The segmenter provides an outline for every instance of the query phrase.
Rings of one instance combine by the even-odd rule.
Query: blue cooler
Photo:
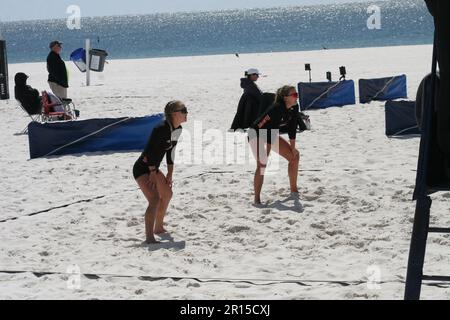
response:
[[[70,60],[74,62],[74,63],[78,68],[81,72],[86,72],[87,68],[86,61],[86,50],[82,48],[80,48],[76,50],[70,55]]]

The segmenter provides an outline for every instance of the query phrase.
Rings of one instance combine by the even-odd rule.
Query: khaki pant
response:
[[[62,99],[66,99],[67,97],[67,88],[65,88],[53,82],[48,81],[49,85],[53,93],[58,97]]]

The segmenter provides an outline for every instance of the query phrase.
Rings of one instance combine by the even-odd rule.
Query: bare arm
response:
[[[168,165],[168,171],[167,176],[173,177],[174,165]]]
[[[290,139],[290,145],[292,150],[295,149],[296,145],[296,140],[294,139]]]

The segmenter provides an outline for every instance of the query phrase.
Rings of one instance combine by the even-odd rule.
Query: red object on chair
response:
[[[46,120],[57,118],[57,119],[68,120],[73,119],[67,113],[63,111],[59,111],[55,112],[53,107],[58,106],[62,104],[58,101],[56,102],[51,102],[48,94],[45,90],[44,92],[43,90],[42,95],[43,115],[45,119],[48,119]]]

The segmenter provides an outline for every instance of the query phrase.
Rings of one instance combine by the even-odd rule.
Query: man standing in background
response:
[[[67,99],[68,78],[67,71],[65,64],[60,55],[62,48],[62,43],[58,41],[52,41],[49,46],[51,50],[47,58],[47,69],[49,74],[48,81],[50,87],[53,93],[57,96],[62,99]]]

